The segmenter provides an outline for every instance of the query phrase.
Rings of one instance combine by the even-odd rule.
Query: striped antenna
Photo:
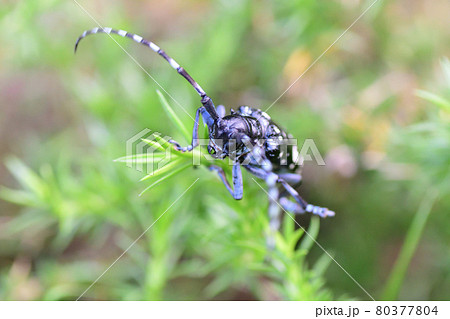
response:
[[[148,47],[158,54],[162,56],[170,65],[173,68],[189,82],[195,89],[202,99],[201,101],[203,105],[214,120],[217,120],[219,117],[216,111],[213,103],[211,99],[195,80],[174,60],[169,56],[158,46],[152,42],[145,39],[139,35],[133,34],[123,30],[117,30],[107,27],[102,28],[96,28],[89,30],[83,32],[81,36],[80,35],[75,44],[74,51],[76,52],[80,41],[87,36],[93,34],[102,33],[111,34],[115,34],[124,37],[130,38],[136,42]]]

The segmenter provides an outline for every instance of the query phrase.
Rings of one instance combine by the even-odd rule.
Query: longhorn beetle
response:
[[[199,143],[198,131],[200,113],[209,130],[209,139],[208,152],[216,159],[230,158],[233,164],[232,171],[232,187],[228,181],[222,167],[210,164],[209,169],[216,172],[234,199],[238,200],[243,197],[243,186],[241,166],[257,177],[264,180],[268,187],[270,227],[273,231],[279,228],[279,216],[278,201],[283,208],[296,214],[301,214],[306,211],[322,217],[328,217],[335,216],[334,212],[326,208],[308,204],[298,193],[294,187],[301,183],[300,165],[296,146],[287,143],[291,136],[271,119],[266,113],[261,110],[241,105],[237,111],[231,110],[231,115],[226,115],[224,105],[215,107],[212,100],[194,79],[174,60],[165,53],[160,47],[138,35],[105,27],[84,31],[77,40],[75,46],[76,51],[80,41],[88,35],[100,33],[113,34],[132,39],[136,42],[148,47],[161,56],[182,76],[192,85],[201,98],[201,105],[196,112],[191,144],[183,147],[174,140],[170,140],[176,150],[181,152],[192,151]],[[289,195],[293,197],[296,202],[288,200]],[[279,183],[282,187],[282,192],[278,188]]]

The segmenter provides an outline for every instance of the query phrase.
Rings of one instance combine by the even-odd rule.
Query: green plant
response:
[[[266,204],[260,202],[251,209],[259,215],[259,223],[253,223],[244,216],[224,227],[231,228],[225,232],[214,232],[214,234],[231,232],[230,237],[220,238],[225,241],[223,257],[217,260],[211,255],[211,262],[214,266],[207,265],[201,273],[207,275],[214,272],[216,279],[207,287],[206,292],[210,297],[214,297],[219,293],[229,288],[232,282],[241,282],[245,277],[254,278],[255,282],[249,286],[256,288],[253,292],[256,296],[260,295],[258,282],[264,277],[270,278],[281,295],[285,298],[292,300],[319,300],[330,299],[332,295],[328,291],[323,289],[324,280],[322,276],[331,259],[325,253],[310,271],[306,265],[305,258],[312,246],[319,232],[319,219],[314,217],[307,236],[302,228],[298,228],[294,218],[286,212],[289,216],[283,216],[285,220],[282,233],[277,234],[275,251],[268,250],[263,237],[267,232],[268,216],[264,213]],[[190,152],[174,152],[167,163],[140,180],[152,183],[142,191],[141,195],[171,177],[183,178],[180,173],[192,165],[192,157],[201,158],[200,164],[206,169],[214,159],[207,154],[201,154],[205,151],[199,147]],[[120,158],[115,161],[133,164],[139,161],[151,166],[157,161],[166,156],[168,149],[173,149],[173,145],[158,135],[152,135],[153,139],[143,139],[149,145],[160,151],[149,154],[136,154]],[[171,121],[183,134],[187,142],[191,137],[183,123],[178,117],[162,94],[157,91],[162,106]],[[237,211],[246,211],[249,207],[242,209],[237,201],[227,200],[228,205]],[[230,170],[223,161],[215,160],[213,164],[222,166],[229,174]],[[233,274],[225,270],[231,258],[233,266]],[[249,270],[233,278],[245,264]],[[302,236],[305,237],[297,250],[298,242]],[[207,230],[214,225],[204,225]],[[212,234],[208,232],[207,237],[211,239]],[[250,238],[245,240],[241,238]]]
[[[450,193],[450,155],[448,151],[450,147],[450,65],[449,59],[443,59],[441,64],[447,83],[443,89],[442,96],[422,90],[417,91],[417,95],[429,102],[439,110],[429,110],[430,117],[428,121],[413,125],[406,129],[399,132],[395,144],[397,148],[394,153],[401,162],[409,158],[409,164],[416,164],[416,179],[421,193],[424,189],[429,189],[425,193],[421,203],[410,225],[402,248],[388,279],[382,295],[383,300],[394,300],[398,298],[405,277],[412,258],[416,251],[433,206],[439,197]]]
[[[125,154],[125,141],[144,128],[165,133],[186,144],[190,142],[191,118],[199,104],[198,97],[168,65],[149,50],[121,38],[116,39],[183,108],[169,100],[185,130],[167,120],[156,91],[158,87],[108,36],[88,39],[74,57],[73,42],[84,29],[96,26],[90,17],[73,2],[58,0],[31,0],[18,2],[8,1],[0,6],[0,36],[0,179],[1,189],[0,212],[0,299],[71,300],[78,298],[163,212],[170,208],[82,298],[99,300],[274,299],[327,298],[331,295],[367,299],[365,294],[338,266],[320,267],[331,260],[315,245],[307,252],[299,248],[308,239],[286,215],[271,264],[266,258],[267,207],[266,194],[245,175],[245,194],[242,202],[233,201],[214,175],[201,164],[193,170],[182,156],[158,175],[136,183],[144,174],[112,160]],[[305,183],[300,190],[307,199],[333,208],[337,218],[321,221],[318,242],[329,251],[335,252],[336,259],[368,292],[383,291],[387,275],[409,228],[427,189],[433,187],[440,193],[422,231],[413,230],[419,244],[404,246],[416,249],[398,295],[402,299],[449,299],[450,263],[448,256],[449,221],[448,170],[448,88],[440,87],[435,62],[448,51],[448,25],[444,1],[430,1],[426,7],[411,4],[405,12],[403,2],[379,1],[271,107],[268,113],[298,139],[314,138],[327,163],[326,167],[306,166],[304,172]],[[189,71],[214,100],[234,109],[242,103],[265,109],[327,49],[370,4],[366,1],[321,1],[305,0],[261,2],[253,1],[114,1],[114,6],[95,0],[81,4],[100,23],[135,32],[157,43]],[[393,162],[406,164],[413,169],[409,180],[394,181],[400,173],[388,165]],[[297,222],[312,234],[314,229],[307,216],[299,216]],[[416,88],[427,88],[418,94],[435,102],[413,98]],[[180,167],[187,165],[178,173],[165,179],[168,172]],[[174,204],[175,200],[199,177],[198,181]],[[160,179],[165,178],[139,196],[140,192]],[[368,154],[375,154],[374,161],[367,165]],[[295,250],[288,247],[300,237]],[[344,147],[349,152],[334,152]],[[397,294],[400,280],[395,280]]]

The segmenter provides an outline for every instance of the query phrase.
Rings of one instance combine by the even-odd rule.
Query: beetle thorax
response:
[[[210,143],[208,149],[209,152],[213,157],[222,159],[228,156],[234,158],[236,158],[248,152],[251,145],[254,141],[263,137],[262,134],[261,126],[257,120],[252,117],[242,116],[235,114],[231,114],[220,119],[211,127],[210,134]]]

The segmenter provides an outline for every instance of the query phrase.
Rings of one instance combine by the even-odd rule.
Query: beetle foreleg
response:
[[[232,177],[233,187],[234,188],[232,188],[227,179],[225,173],[221,167],[214,165],[209,166],[209,169],[217,172],[220,178],[227,189],[233,197],[234,199],[238,200],[242,199],[243,195],[243,184],[241,168],[240,164],[237,163],[233,165]]]
[[[196,112],[193,130],[192,137],[192,141],[190,145],[183,147],[177,142],[173,140],[169,140],[169,143],[173,144],[175,149],[182,152],[190,151],[194,148],[199,144],[198,138],[199,120],[199,116],[201,112],[202,114],[206,111],[204,107],[199,107]]]

